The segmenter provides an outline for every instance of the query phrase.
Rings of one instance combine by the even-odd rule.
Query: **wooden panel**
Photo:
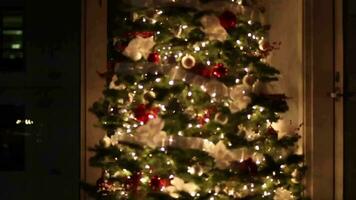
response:
[[[308,188],[308,192],[313,199],[322,200],[334,199],[334,108],[333,100],[329,97],[328,93],[333,90],[334,54],[334,27],[332,22],[334,21],[333,15],[334,7],[332,0],[304,0],[304,53],[305,87],[305,131],[306,135],[305,140],[305,145],[307,160],[309,167],[307,178]]]
[[[88,162],[92,154],[88,150],[89,147],[93,147],[100,139],[104,134],[103,130],[93,127],[98,122],[95,116],[89,112],[89,109],[95,101],[99,99],[104,85],[104,81],[98,77],[97,71],[104,71],[106,66],[107,54],[106,47],[107,49],[107,2],[104,0],[86,0],[85,7],[85,18],[84,29],[85,33],[84,38],[84,52],[85,90],[85,115],[83,120],[85,121],[85,129],[83,134],[85,134],[84,149],[85,154],[84,156],[86,160],[84,170],[85,175],[84,180],[89,183],[95,183],[100,176],[100,172],[98,169],[90,167]]]

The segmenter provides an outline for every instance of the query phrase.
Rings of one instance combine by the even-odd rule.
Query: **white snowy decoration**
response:
[[[171,181],[171,186],[165,187],[164,190],[166,192],[171,196],[174,198],[179,198],[179,192],[182,191],[189,193],[191,196],[195,196],[198,190],[200,189],[199,186],[192,182],[186,183],[181,179],[177,177],[174,177]]]
[[[115,74],[112,78],[112,79],[109,85],[109,89],[122,90],[123,90],[127,87],[123,84],[120,84],[118,85],[115,83],[118,79],[116,75]]]
[[[227,148],[223,142],[221,141],[218,142],[218,143],[211,148],[210,149],[208,153],[215,159],[216,165],[219,169],[225,169],[229,167],[230,166],[230,162],[234,161],[234,157],[232,153]]]
[[[146,60],[147,58],[155,44],[153,36],[147,38],[139,37],[141,36],[136,36],[136,38],[132,39],[129,43],[128,45],[123,52],[124,55],[135,61],[137,61],[141,59],[143,56]]]
[[[226,40],[228,35],[228,34],[225,29],[221,26],[219,18],[214,15],[206,15],[201,18],[201,21],[200,21],[203,27],[202,31],[207,35],[209,40],[217,40],[222,42]]]
[[[111,143],[111,138],[106,135],[99,141],[99,142],[101,146],[102,146],[105,148],[111,147],[109,146],[113,143]]]
[[[237,112],[244,109],[251,103],[251,98],[247,95],[249,95],[251,88],[245,85],[238,85],[230,89],[230,97],[232,100],[232,102],[230,104],[230,111],[233,113]]]
[[[278,139],[282,138],[283,136],[296,134],[300,130],[300,126],[298,126],[290,122],[288,122],[285,120],[278,120],[278,121],[271,124],[272,127],[276,130],[277,130],[278,134]]]
[[[275,194],[273,200],[293,200],[295,199],[291,192],[281,187],[279,188],[277,188],[275,192]]]
[[[238,129],[244,132],[245,133],[245,137],[248,141],[252,141],[260,137],[260,134],[249,128],[244,127],[246,126],[240,125],[239,124]]]
[[[194,67],[196,62],[194,57],[192,55],[188,54],[186,54],[186,55],[182,57],[181,62],[182,66],[187,69],[190,69]]]
[[[165,143],[167,136],[166,132],[162,131],[162,130],[164,126],[164,122],[163,120],[159,118],[155,118],[148,121],[148,123],[139,127],[136,129],[135,140],[139,143],[144,144],[152,148],[163,146]]]

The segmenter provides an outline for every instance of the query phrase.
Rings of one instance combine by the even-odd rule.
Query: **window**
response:
[[[23,13],[22,9],[16,9],[12,8],[8,9],[4,8],[0,8],[0,71],[15,71],[22,70],[24,67],[24,26]]]

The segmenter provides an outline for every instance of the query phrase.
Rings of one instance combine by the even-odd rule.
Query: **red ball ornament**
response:
[[[198,74],[207,78],[210,78],[212,75],[212,70],[206,66],[205,66],[201,64],[197,64],[193,69],[194,72]]]
[[[145,104],[141,104],[137,106],[134,110],[134,115],[137,121],[146,123],[149,119],[148,115],[147,106]]]
[[[153,191],[159,191],[164,187],[168,186],[170,182],[169,180],[161,178],[157,176],[153,176],[150,181],[150,186]]]
[[[253,175],[257,174],[258,168],[257,164],[254,162],[252,158],[249,158],[245,160],[240,163],[238,167],[239,171],[245,174],[249,174]]]
[[[233,13],[229,11],[226,11],[220,15],[219,20],[220,20],[220,24],[226,29],[228,29],[235,28],[237,24],[237,19],[234,13]]]
[[[153,52],[151,53],[150,53],[147,59],[148,61],[153,63],[158,64],[160,61],[160,56],[158,52]]]
[[[227,75],[228,70],[227,69],[223,64],[219,63],[220,64],[217,64],[213,67],[211,71],[212,71],[212,75],[218,78],[220,78]]]
[[[134,110],[134,115],[137,121],[145,123],[147,123],[149,120],[157,117],[160,110],[158,107],[151,108],[144,104],[139,104]]]

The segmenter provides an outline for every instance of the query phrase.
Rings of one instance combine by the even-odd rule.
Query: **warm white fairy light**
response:
[[[257,144],[255,147],[255,150],[259,151],[260,149],[260,148]]]
[[[251,114],[248,114],[247,117],[250,121],[251,118]]]
[[[191,97],[192,96],[192,92],[190,90],[187,95],[189,96],[187,97]]]
[[[201,88],[201,91],[202,89],[205,93],[207,90],[207,88],[206,87],[202,85],[200,88]]]
[[[139,84],[138,87],[139,89],[143,89],[143,85]]]
[[[248,35],[246,36],[251,37],[252,35],[252,33],[248,33]]]
[[[168,83],[170,84],[168,85],[172,85],[170,86],[174,85],[174,81],[172,80],[171,79]]]

